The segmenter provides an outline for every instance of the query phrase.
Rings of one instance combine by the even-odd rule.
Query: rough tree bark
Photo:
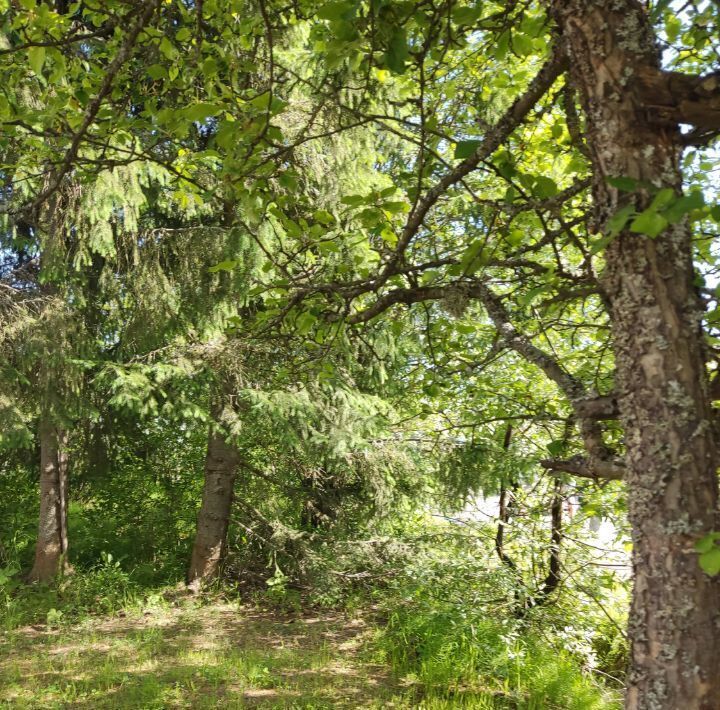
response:
[[[225,550],[227,534],[233,500],[234,487],[239,461],[239,452],[235,446],[227,442],[225,434],[214,425],[221,419],[222,408],[218,407],[213,410],[214,423],[209,434],[205,464],[204,483],[201,507],[198,514],[197,529],[188,572],[188,585],[197,588],[218,575]]]
[[[610,304],[620,416],[625,432],[629,516],[633,532],[634,588],[629,627],[632,650],[625,707],[644,710],[715,709],[720,702],[720,581],[702,573],[692,543],[717,527],[717,472],[718,458],[707,387],[699,302],[693,286],[691,231],[685,221],[669,226],[655,239],[625,230],[607,246],[604,285]],[[630,195],[618,192],[606,179],[623,176],[681,193],[681,138],[677,120],[667,120],[683,104],[658,112],[655,97],[647,95],[648,77],[663,77],[659,53],[645,8],[636,0],[553,0],[551,8],[568,51],[573,80],[579,91],[587,122],[586,138],[593,166],[597,225],[601,230],[609,218],[632,199],[638,209],[646,208],[654,190],[638,189]]]
[[[38,535],[33,566],[27,580],[47,583],[57,575],[68,571],[67,498],[67,484],[68,480],[66,447],[67,441],[66,432],[54,424],[47,418],[42,418],[39,427],[40,457],[40,507]]]

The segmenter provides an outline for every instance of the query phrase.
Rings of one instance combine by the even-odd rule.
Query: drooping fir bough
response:
[[[720,83],[717,74],[718,4],[625,0],[522,2],[247,2],[106,3],[97,9],[81,3],[0,3],[0,72],[7,100],[0,108],[3,285],[14,293],[6,317],[39,317],[24,301],[51,283],[83,346],[49,363],[75,384],[53,394],[54,427],[108,415],[77,403],[110,378],[114,406],[135,407],[135,414],[157,416],[166,393],[138,394],[139,368],[191,357],[212,342],[228,352],[256,342],[264,353],[222,405],[233,410],[239,397],[255,403],[243,416],[268,423],[279,413],[288,434],[282,460],[298,457],[292,491],[327,477],[326,459],[350,477],[360,454],[319,413],[302,402],[309,380],[358,395],[344,411],[360,412],[374,394],[417,404],[417,417],[438,416],[438,441],[471,452],[476,428],[519,420],[554,431],[545,451],[527,455],[545,475],[559,478],[552,511],[569,481],[623,481],[633,541],[634,592],[629,629],[632,651],[625,705],[631,708],[715,707],[720,696],[717,519],[717,431],[708,378],[718,363],[714,283],[718,210],[712,207],[713,142],[720,129]],[[213,424],[208,445],[205,488],[189,579],[215,576],[231,522],[238,435]],[[36,392],[38,352],[5,326],[0,345],[6,372],[23,372],[28,386],[5,383],[1,401],[9,430],[28,433],[46,409],[47,393]],[[517,373],[521,396],[494,389],[473,394],[469,382],[500,362]],[[393,360],[405,346],[411,363],[395,367],[397,381],[388,385],[382,365],[365,380],[362,371]],[[135,170],[134,189],[102,202],[112,178]],[[258,446],[275,447],[274,431],[241,452],[249,472]],[[300,411],[307,415],[305,438],[294,439]],[[46,215],[57,201],[65,211],[53,222]],[[98,200],[65,200],[96,189]],[[554,556],[552,586],[557,589],[560,563]],[[374,422],[362,436],[380,436]],[[500,538],[498,556],[509,560]]]

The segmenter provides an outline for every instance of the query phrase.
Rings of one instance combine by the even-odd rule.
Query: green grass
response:
[[[146,710],[170,708],[412,708],[442,710],[452,708],[545,710],[556,707],[599,708],[598,693],[588,693],[585,705],[581,697],[588,689],[574,682],[570,668],[566,679],[558,671],[557,659],[545,659],[546,680],[541,678],[543,667],[517,669],[547,691],[555,683],[568,683],[550,694],[573,692],[570,705],[546,704],[538,693],[519,693],[503,672],[494,676],[477,673],[469,683],[467,658],[456,649],[427,655],[420,664],[388,658],[388,632],[359,614],[268,610],[222,601],[207,602],[182,596],[171,602],[156,594],[150,602],[113,615],[86,617],[74,623],[61,616],[53,625],[35,624],[8,631],[0,641],[0,708],[134,708]],[[449,636],[437,632],[435,652],[445,647]],[[484,653],[502,655],[502,649],[486,648]]]
[[[257,597],[265,603],[259,607],[214,599],[189,597],[184,588],[141,589],[109,555],[101,563],[46,588],[6,582],[0,612],[0,708],[247,708],[392,708],[504,710],[608,710],[619,707],[620,696],[583,672],[578,659],[542,640],[532,628],[473,607],[439,599],[423,586],[409,605],[406,598],[388,595],[380,606],[388,622],[380,624],[377,610],[369,614],[367,598],[351,612],[308,611],[300,597],[271,591]]]
[[[0,706],[16,708],[160,708],[275,707],[300,708],[418,707],[410,702],[411,690],[404,689],[382,666],[370,662],[368,649],[374,629],[361,619],[326,613],[319,617],[305,614],[281,615],[226,603],[201,606],[184,600],[179,606],[157,607],[122,616],[86,619],[76,627],[27,626],[8,633],[0,644]]]
[[[398,604],[390,614],[388,622],[377,640],[378,649],[397,672],[415,680],[424,691],[427,707],[461,707],[527,710],[619,710],[622,701],[616,688],[608,688],[582,669],[580,660],[557,645],[553,645],[528,624],[490,614],[486,610],[468,608],[436,600],[428,607],[416,598],[411,605]]]

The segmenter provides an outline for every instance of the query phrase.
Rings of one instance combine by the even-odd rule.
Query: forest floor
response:
[[[362,615],[351,616],[337,613],[277,612],[223,602],[202,605],[185,600],[171,604],[159,604],[119,615],[86,619],[75,625],[34,625],[14,630],[0,639],[0,707],[15,708],[304,708],[415,708],[413,687],[394,678],[373,649],[374,624]]]

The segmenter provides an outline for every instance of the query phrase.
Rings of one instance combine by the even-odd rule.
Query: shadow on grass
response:
[[[158,609],[131,617],[93,619],[74,629],[42,629],[36,626],[17,630],[0,644],[0,703],[12,708],[205,708],[228,707],[343,708],[418,707],[409,702],[410,694],[381,666],[367,660],[372,627],[362,620],[331,614],[320,616],[281,616],[226,604]]]

